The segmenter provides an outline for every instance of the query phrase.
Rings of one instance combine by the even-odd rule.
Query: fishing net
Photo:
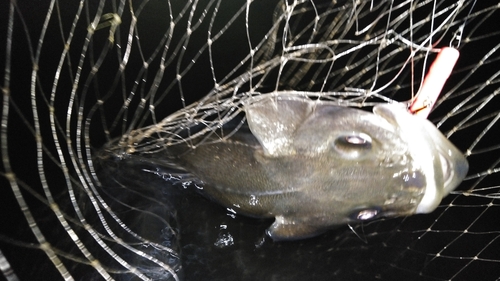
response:
[[[208,1],[57,1],[17,2],[12,0],[0,3],[2,100],[1,115],[1,194],[0,269],[7,280],[89,280],[100,279],[133,280],[373,280],[495,280],[500,277],[498,176],[499,148],[498,69],[500,34],[496,27],[500,5],[486,1],[322,1],[318,0],[298,1]],[[195,146],[197,142],[231,137],[221,127],[233,121],[237,131],[245,121],[244,106],[264,95],[295,95],[368,110],[377,103],[410,101],[416,95],[433,60],[443,46],[460,49],[459,61],[428,118],[464,153],[470,165],[468,177],[433,213],[340,227],[318,237],[301,241],[272,243],[263,233],[272,221],[241,217],[198,195],[198,180],[187,175],[169,173],[147,163],[104,159],[101,148],[112,149],[116,155],[131,153],[154,154],[180,142]]]

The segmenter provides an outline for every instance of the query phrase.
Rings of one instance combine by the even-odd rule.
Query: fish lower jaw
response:
[[[437,189],[435,182],[434,181],[429,184],[427,184],[424,196],[422,198],[415,211],[416,214],[423,214],[430,213],[436,209],[440,202],[442,198]]]

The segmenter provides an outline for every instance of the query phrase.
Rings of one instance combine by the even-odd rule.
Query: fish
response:
[[[462,153],[428,120],[412,115],[402,103],[382,103],[374,106],[372,112],[336,104],[331,101],[313,100],[304,96],[282,94],[278,95],[264,95],[251,98],[244,106],[246,124],[230,137],[215,141],[206,138],[195,146],[179,145],[172,146],[162,152],[148,155],[150,163],[187,171],[202,182],[204,195],[238,214],[259,218],[275,218],[274,222],[266,231],[267,235],[275,241],[302,239],[317,236],[336,226],[357,223],[383,217],[395,217],[429,213],[436,209],[442,199],[458,186],[467,174],[468,162]]]

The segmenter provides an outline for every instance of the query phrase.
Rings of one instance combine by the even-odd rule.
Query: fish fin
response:
[[[288,96],[268,96],[255,101],[245,106],[246,117],[250,129],[252,133],[263,147],[265,155],[274,157],[290,155],[294,153],[291,143],[294,133],[306,118],[313,112],[314,108],[313,102],[302,97],[296,96]]]
[[[303,223],[303,222],[291,220],[282,216],[277,216],[275,221],[266,231],[267,235],[275,241],[294,240],[312,237],[322,233],[325,229]]]
[[[392,104],[379,104],[373,107],[373,113],[383,118],[390,123],[395,126],[400,127],[402,123],[400,119],[405,119],[409,117],[412,118],[412,115],[406,110],[405,106],[401,103],[396,103]]]

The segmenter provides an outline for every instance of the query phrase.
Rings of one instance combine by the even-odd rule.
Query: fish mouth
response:
[[[439,153],[440,160],[443,176],[444,181],[443,190],[445,195],[449,194],[452,191],[460,184],[465,177],[468,171],[468,162],[462,154],[456,155],[452,153],[447,155],[443,155],[443,153]]]
[[[425,120],[424,125],[424,129],[427,133],[434,146],[433,151],[433,163],[435,172],[433,179],[428,179],[428,184],[424,196],[416,209],[416,213],[430,213],[438,206],[442,199],[457,187],[463,180],[467,174],[469,166],[464,154],[449,141],[432,123]]]
[[[411,114],[400,104],[382,104],[374,107],[374,113],[380,116],[392,124],[398,127],[404,139],[408,142],[409,150],[416,163],[426,176],[427,182],[424,194],[415,210],[415,213],[429,213],[435,210],[443,198],[456,188],[462,181],[465,177],[468,171],[468,163],[463,153],[459,150],[428,120]]]

